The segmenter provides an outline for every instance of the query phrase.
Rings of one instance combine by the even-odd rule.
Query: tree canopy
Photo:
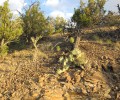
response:
[[[7,48],[8,43],[9,43],[17,39],[18,39],[19,36],[23,33],[23,29],[21,23],[22,25],[22,21],[18,18],[19,19],[13,19],[13,15],[10,10],[9,8],[8,1],[5,1],[3,6],[0,6],[0,44],[1,42],[0,47],[0,52],[5,53],[7,53],[8,46]]]
[[[24,31],[24,36],[28,42],[30,42],[30,38],[32,37],[36,37],[37,36],[42,35],[42,36],[46,34],[44,34],[45,32],[45,28],[47,23],[46,22],[45,16],[43,14],[40,10],[40,6],[39,2],[35,2],[35,3],[30,6],[29,6],[27,10],[24,11],[26,12],[22,15],[22,19],[24,23],[23,25]]]
[[[81,0],[80,1],[80,7],[74,10],[74,13],[72,17],[72,20],[77,23],[77,25],[82,27],[85,26],[89,26],[95,24],[93,25],[100,23],[101,19],[104,15],[105,13],[104,6],[106,2],[106,0],[88,0],[88,2],[85,6],[85,3]]]

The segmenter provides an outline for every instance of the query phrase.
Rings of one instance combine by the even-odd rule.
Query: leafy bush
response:
[[[23,32],[22,25],[22,20],[20,18],[14,19],[13,20],[13,16],[9,8],[8,1],[5,1],[3,6],[0,6],[0,48],[1,54],[2,56],[7,54],[8,50],[8,46],[7,45],[12,42],[17,40],[22,33]]]
[[[86,4],[81,0],[80,1],[80,6],[77,10],[76,8],[72,17],[72,20],[78,24],[76,25],[80,27],[84,27],[88,26],[86,27],[98,24],[100,24],[101,20],[103,17],[105,13],[104,6],[106,2],[106,0],[88,0],[88,3]]]
[[[57,16],[54,20],[54,22],[55,32],[58,33],[63,31],[63,27],[66,23],[66,20],[62,17]]]
[[[81,9],[76,9],[72,18],[73,21],[77,22],[77,26],[78,25],[83,27],[84,25],[84,27],[92,25],[91,24],[91,20],[92,22],[91,17],[87,16],[87,15],[82,13],[80,10]]]
[[[53,23],[52,25],[49,21],[48,24],[46,26],[46,33],[45,31],[46,35],[52,35],[55,31],[55,27],[54,29]]]
[[[32,4],[27,8],[29,9],[26,9],[24,14],[21,14],[21,17],[24,23],[23,24],[23,28],[24,32],[23,37],[25,37],[27,43],[30,43],[31,41],[31,37],[36,37],[42,35],[40,36],[44,36],[47,34],[45,34],[47,30],[46,31],[47,22],[44,15],[43,14],[41,10],[40,12],[40,6],[39,2],[36,2]]]

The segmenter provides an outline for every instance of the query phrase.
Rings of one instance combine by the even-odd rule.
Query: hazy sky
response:
[[[79,1],[81,0],[39,0],[41,4],[39,5],[41,5],[41,9],[44,13],[46,16],[50,16],[55,17],[58,15],[63,17],[66,18],[70,18],[72,15],[74,11],[74,7],[75,8],[79,7]],[[36,1],[34,0],[9,0],[10,7],[13,12],[13,13],[17,14],[16,10],[19,10],[21,13],[22,11],[23,6],[30,4],[30,3]],[[116,4],[120,4],[120,0],[107,0],[106,5],[105,3],[105,8],[107,11],[110,10],[116,12],[118,12],[118,10],[116,6],[118,5]],[[0,5],[2,5],[4,1],[7,1],[5,0],[0,0]],[[82,0],[85,2],[88,0]]]

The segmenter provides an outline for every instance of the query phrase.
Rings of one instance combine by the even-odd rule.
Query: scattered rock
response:
[[[71,100],[71,98],[68,92],[67,91],[64,95],[64,100]]]
[[[82,88],[81,89],[83,94],[87,94],[87,93],[86,89]]]
[[[98,100],[98,98],[91,98],[91,100]]]
[[[94,80],[99,81],[106,82],[106,79],[104,75],[103,74],[103,73],[96,71],[98,72],[95,72],[91,78]]]
[[[106,89],[104,95],[105,97],[110,99],[111,97],[111,95],[109,94],[111,90],[112,89]]]
[[[3,96],[0,92],[0,98],[3,97]]]
[[[39,93],[33,93],[33,95],[31,95],[35,98],[38,98],[39,97]]]
[[[117,100],[120,100],[120,92],[118,92],[117,95]]]
[[[85,72],[83,70],[80,75],[82,77],[84,77]]]

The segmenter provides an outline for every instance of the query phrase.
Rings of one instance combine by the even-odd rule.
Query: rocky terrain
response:
[[[94,31],[94,32],[87,31],[86,33],[81,36],[81,41],[79,41],[77,45],[80,50],[85,53],[88,60],[88,62],[84,68],[82,69],[79,67],[70,67],[69,70],[68,70],[61,74],[56,74],[56,70],[61,67],[58,61],[59,57],[61,56],[63,52],[67,52],[66,48],[72,49],[73,45],[68,42],[70,41],[67,41],[69,35],[71,36],[71,34],[64,34],[66,35],[61,36],[60,34],[54,35],[44,39],[39,42],[39,49],[44,53],[42,53],[37,57],[34,52],[34,50],[30,47],[31,48],[25,50],[15,51],[11,53],[3,59],[0,60],[0,100],[120,100],[120,35],[118,30],[114,28],[104,32],[104,36],[102,33]],[[61,51],[56,51],[54,47],[57,43],[61,46]],[[112,40],[110,41],[106,41],[107,39]],[[95,37],[98,35],[99,39]]]

